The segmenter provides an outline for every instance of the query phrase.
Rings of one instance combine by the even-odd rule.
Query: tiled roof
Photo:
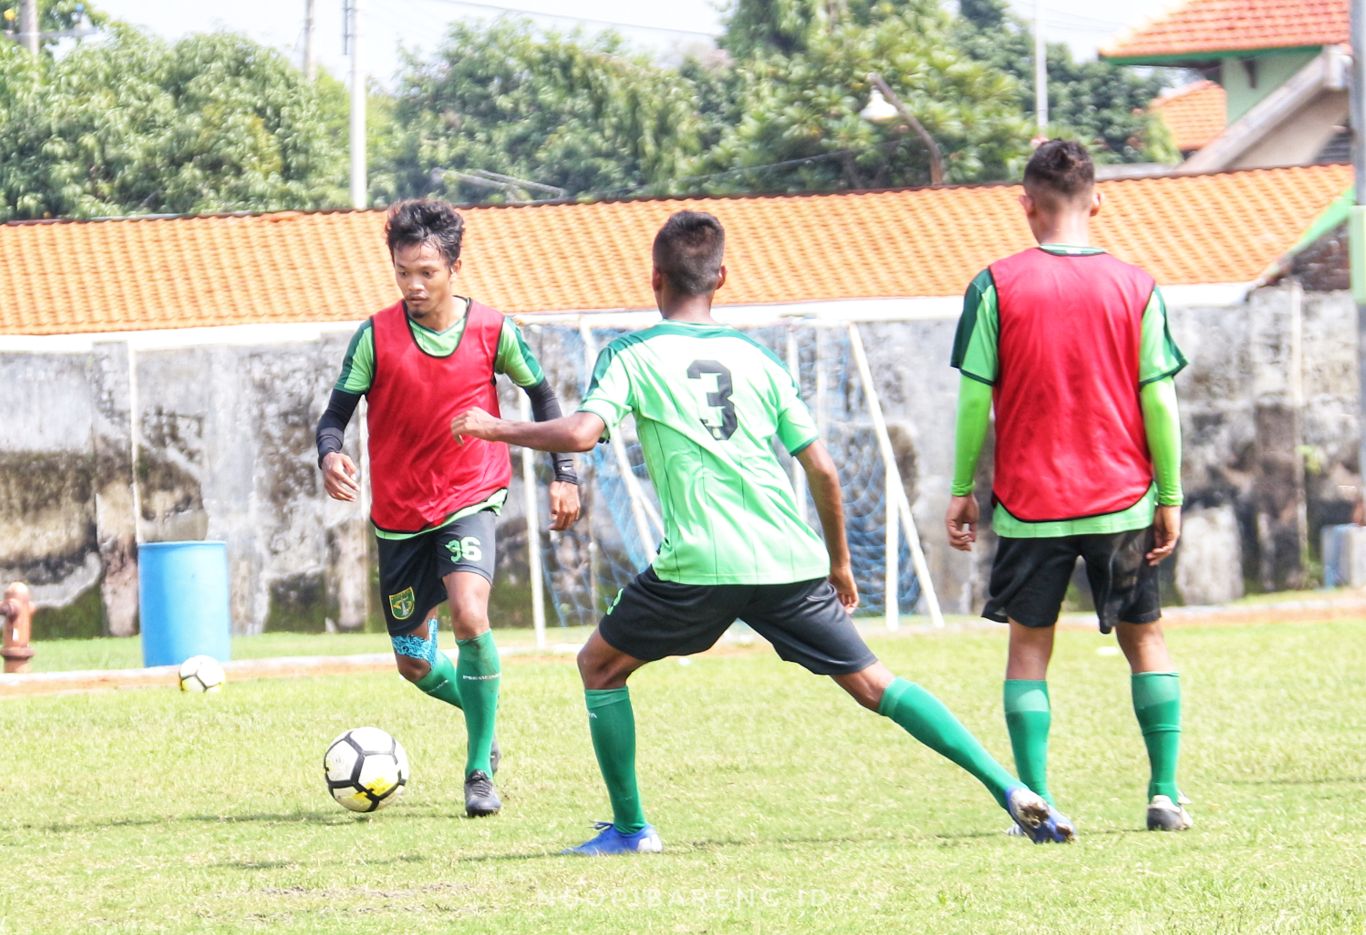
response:
[[[718,305],[957,295],[976,272],[993,259],[1033,244],[1013,184],[819,195],[467,208],[462,290],[507,313],[608,309],[653,309],[649,275],[652,236],[670,213],[685,208],[711,211],[727,226],[729,277]],[[358,320],[397,299],[383,238],[383,212],[363,211],[0,225],[0,334],[60,334],[204,326]],[[1250,282],[1284,254],[1351,180],[1347,166],[1311,166],[1191,176],[1115,180],[1099,183],[1106,204],[1094,227],[1095,242],[1142,266],[1165,284]]]
[[[1103,57],[1130,61],[1198,59],[1236,52],[1345,44],[1349,42],[1349,0],[1189,0],[1177,8],[1137,29],[1100,52]]]
[[[1153,100],[1150,110],[1161,116],[1171,132],[1176,146],[1183,153],[1202,148],[1221,134],[1226,126],[1227,105],[1225,89],[1213,81],[1200,81]]]

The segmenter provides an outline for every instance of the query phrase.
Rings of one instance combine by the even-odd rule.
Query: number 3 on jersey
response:
[[[733,385],[730,371],[719,362],[708,360],[695,360],[686,371],[689,379],[701,382],[704,388],[706,405],[719,412],[719,422],[714,415],[700,420],[714,438],[719,441],[728,440],[738,428],[735,406],[731,398]],[[711,390],[707,376],[714,377],[715,391]]]

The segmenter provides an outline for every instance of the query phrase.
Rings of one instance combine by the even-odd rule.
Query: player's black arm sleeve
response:
[[[543,379],[533,386],[523,388],[529,398],[534,422],[544,422],[561,417],[561,409],[557,395],[547,379]],[[555,480],[570,483],[579,484],[572,456],[561,453],[551,453]]]
[[[322,415],[317,426],[315,439],[318,453],[319,468],[327,454],[342,451],[345,431],[362,395],[333,388],[326,410]]]

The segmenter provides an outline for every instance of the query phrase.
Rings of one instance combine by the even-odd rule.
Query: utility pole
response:
[[[18,30],[17,40],[31,54],[36,56],[39,51],[39,44],[40,36],[37,5],[37,0],[21,0],[19,7]]]
[[[303,57],[303,70],[307,79],[311,82],[316,78],[315,35],[315,10],[316,0],[305,0],[304,42]]]
[[[1359,389],[1358,414],[1361,437],[1359,445],[1359,471],[1362,475],[1358,490],[1358,503],[1366,494],[1366,0],[1351,0],[1350,11],[1351,72],[1349,85],[1350,97],[1350,123],[1352,134],[1352,157],[1354,173],[1354,204],[1351,209],[1349,225],[1349,251],[1352,294],[1357,307],[1357,330]]]
[[[1048,101],[1046,47],[1043,34],[1042,14],[1043,10],[1043,0],[1035,0],[1034,9],[1034,83],[1037,126],[1039,136],[1046,136],[1049,117],[1048,112]]]
[[[351,60],[350,137],[350,195],[353,208],[359,210],[367,207],[366,150],[366,97],[365,78],[361,62],[361,0],[347,0],[345,8],[346,13],[348,48]]]

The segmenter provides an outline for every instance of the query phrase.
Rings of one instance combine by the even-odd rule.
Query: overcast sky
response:
[[[561,0],[494,0],[468,3],[457,0],[359,0],[362,13],[362,60],[368,74],[386,85],[399,66],[399,47],[430,51],[445,33],[447,25],[461,19],[486,20],[506,11],[527,15],[539,22],[567,30],[579,25],[592,31],[612,25],[642,47],[666,52],[693,44],[706,44],[720,29],[724,0],[670,0],[666,3],[644,3],[639,0],[578,0],[570,5]],[[190,33],[225,29],[245,33],[258,41],[283,50],[301,62],[306,0],[237,0],[224,4],[167,0],[91,0],[98,9],[171,39]],[[1096,47],[1172,6],[1172,0],[1041,0],[1045,34],[1051,41],[1067,41],[1079,57],[1091,57]],[[315,0],[315,49],[319,63],[340,78],[349,74],[349,64],[342,47],[342,0]],[[1022,17],[1033,18],[1036,0],[1010,0]],[[576,16],[565,16],[565,7],[570,7]]]

